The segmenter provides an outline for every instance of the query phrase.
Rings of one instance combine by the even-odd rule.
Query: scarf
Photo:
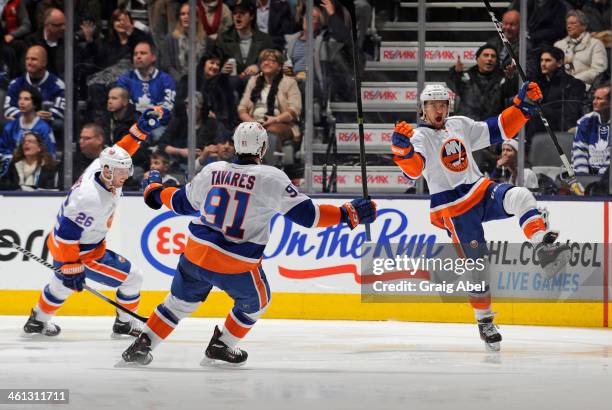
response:
[[[209,35],[213,35],[217,33],[220,25],[222,12],[223,8],[223,3],[218,0],[216,6],[203,5],[203,0],[197,3],[198,10],[205,32]],[[212,24],[209,24],[207,14],[208,11],[214,11],[213,17]]]

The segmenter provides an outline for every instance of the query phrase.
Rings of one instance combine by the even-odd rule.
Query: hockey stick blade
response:
[[[27,250],[12,242],[0,236],[0,243],[9,246],[33,260],[50,269],[59,274],[62,274],[61,270],[55,267],[51,264]],[[103,300],[136,319],[144,323],[146,323],[148,319],[137,314],[122,306],[98,291],[85,284],[84,283],[83,288]]]

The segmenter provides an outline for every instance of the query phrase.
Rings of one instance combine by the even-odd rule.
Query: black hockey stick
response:
[[[356,19],[356,12],[354,3],[350,0],[339,0],[349,12],[351,21],[352,41],[353,50],[354,82],[356,95],[357,111],[357,120],[359,136],[359,150],[361,170],[363,198],[369,199],[367,183],[366,161],[364,135],[364,121],[361,92],[361,82],[359,74],[359,56]],[[370,225],[365,223],[366,237],[366,241],[370,243],[371,239]]]
[[[62,274],[61,270],[55,267],[43,259],[35,255],[29,251],[21,247],[13,242],[7,240],[3,237],[0,237],[1,243],[9,246],[18,251],[22,253],[26,256],[38,262],[48,268],[59,274]],[[85,284],[83,284],[83,288],[91,293],[107,302],[115,307],[120,310],[140,321],[146,324],[148,318],[140,316],[112,300],[101,293]]]
[[[584,195],[584,190],[580,184],[576,179],[574,170],[558,141],[557,137],[545,117],[539,102],[534,102],[536,106],[536,111],[543,123],[547,132],[551,139],[568,174],[567,180],[573,193],[579,195]],[[508,40],[504,34],[502,27],[494,12],[493,8],[488,0],[483,0],[486,8],[507,52],[518,71],[520,77],[523,82],[527,81],[527,77],[520,64]]]

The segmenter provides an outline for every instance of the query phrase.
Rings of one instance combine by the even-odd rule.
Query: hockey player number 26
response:
[[[231,225],[225,226],[226,217],[231,198],[231,194],[226,188],[218,187],[213,187],[208,194],[204,206],[205,215],[203,215],[203,222],[216,227],[224,231],[227,235],[235,238],[242,239],[245,231],[241,228],[244,221],[245,215],[247,208],[250,194],[242,191],[235,191],[233,200],[237,201],[233,217],[229,214],[229,221],[231,221]]]

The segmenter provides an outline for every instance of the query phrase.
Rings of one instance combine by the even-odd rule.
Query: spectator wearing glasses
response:
[[[599,40],[593,37],[587,32],[588,20],[585,14],[579,10],[572,10],[567,13],[566,20],[567,36],[561,40],[557,41],[554,46],[564,51],[565,55],[564,60],[564,68],[566,73],[585,83],[588,89],[598,75],[606,70],[608,66],[606,50],[603,43]]]

